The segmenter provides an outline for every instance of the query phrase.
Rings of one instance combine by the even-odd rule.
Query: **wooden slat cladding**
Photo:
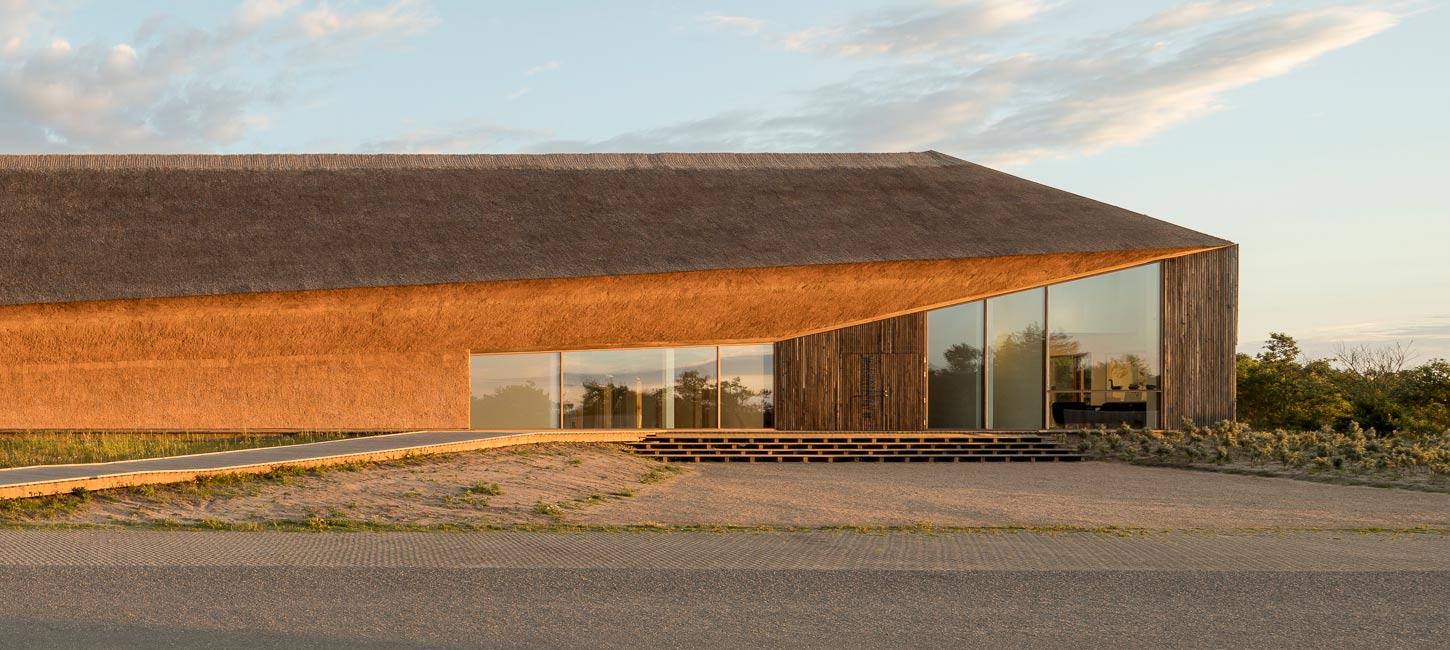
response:
[[[924,332],[925,314],[917,313],[782,341],[775,345],[776,402],[775,423],[780,430],[857,431],[918,430],[925,429],[924,405]]]
[[[1238,246],[1223,248],[1162,261],[1163,307],[1162,352],[1164,385],[1161,427],[1178,427],[1186,418],[1198,424],[1210,424],[1235,417],[1235,355],[1238,321]]]

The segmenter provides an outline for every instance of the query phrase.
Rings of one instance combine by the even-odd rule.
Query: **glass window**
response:
[[[1045,328],[1043,321],[1045,293],[1043,289],[1035,289],[992,298],[986,301],[988,347],[987,427],[993,429],[1042,429],[1044,412]]]
[[[555,353],[539,354],[506,354],[472,355],[470,361],[470,379],[471,401],[470,426],[474,429],[500,428],[505,429],[550,429],[559,427],[559,355]]]
[[[725,428],[773,428],[773,344],[756,345],[720,346],[721,402],[721,426]]]
[[[681,348],[571,352],[563,354],[563,418],[565,428],[714,428],[716,420],[715,347]]]
[[[980,429],[983,425],[983,389],[984,323],[983,303],[979,301],[930,311],[927,318],[928,348],[928,426],[932,428]]]
[[[716,348],[710,347],[668,349],[664,350],[665,358],[665,377],[672,377],[672,384],[666,387],[669,396],[664,403],[665,412],[660,419],[664,428],[717,428],[716,403],[717,399],[716,372]]]
[[[1159,354],[1160,302],[1159,266],[1154,264],[1063,283],[1049,288],[1050,347],[1049,388],[1053,393],[1052,419],[1054,427],[1115,426],[1125,423],[1139,427],[1156,427],[1160,369]]]

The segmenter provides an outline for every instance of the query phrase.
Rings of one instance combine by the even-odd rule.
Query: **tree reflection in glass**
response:
[[[503,429],[546,429],[559,427],[558,385],[559,357],[557,353],[535,354],[499,354],[473,355],[470,359],[470,427],[474,429],[498,428]]]
[[[721,414],[721,427],[726,428],[746,428],[753,429],[773,427],[773,388],[774,382],[773,345],[769,344],[720,346],[720,371],[722,378],[720,386]]]
[[[992,298],[987,301],[988,365],[988,396],[987,427],[994,429],[1040,429],[1043,425],[1044,397],[1043,375],[1045,367],[1044,289],[1035,289]]]
[[[982,427],[983,374],[984,340],[983,303],[978,301],[935,310],[928,313],[927,331],[928,343],[928,426],[932,428],[978,429]]]
[[[714,428],[716,420],[715,347],[679,348],[569,352],[563,354],[564,422],[565,428]]]

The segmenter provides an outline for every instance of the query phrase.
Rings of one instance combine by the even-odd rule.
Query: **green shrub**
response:
[[[1416,367],[1409,367],[1410,346],[1399,344],[1378,348],[1364,346],[1340,349],[1333,359],[1308,359],[1290,335],[1274,332],[1258,355],[1237,355],[1237,419],[1260,429],[1318,430],[1327,427],[1346,432],[1351,424],[1386,435],[1401,431],[1432,435],[1450,429],[1450,361],[1436,359]]]
[[[490,496],[496,496],[501,494],[501,487],[496,483],[485,483],[481,481],[473,484],[464,490],[469,493]]]
[[[1293,468],[1363,472],[1394,470],[1423,471],[1450,477],[1450,428],[1435,434],[1402,432],[1386,436],[1351,422],[1343,432],[1327,427],[1310,431],[1279,429],[1270,431],[1256,430],[1243,423],[1224,422],[1212,427],[1198,427],[1188,424],[1180,431],[1136,430],[1128,427],[1084,433],[1079,448],[1089,454],[1126,460],[1152,459],[1159,462],[1276,464]]]

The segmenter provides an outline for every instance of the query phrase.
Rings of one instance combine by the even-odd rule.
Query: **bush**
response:
[[[1450,477],[1450,428],[1435,434],[1402,433],[1390,436],[1379,435],[1372,429],[1362,429],[1352,422],[1344,432],[1328,427],[1313,431],[1256,430],[1243,423],[1224,422],[1214,427],[1187,426],[1181,431],[1136,430],[1127,427],[1084,434],[1080,447],[1083,452],[1123,460],[1150,460],[1183,463],[1243,463],[1256,465],[1275,464],[1291,468],[1356,472],[1401,471],[1423,471]]]
[[[1378,349],[1367,347],[1341,349],[1333,359],[1307,359],[1291,335],[1273,332],[1261,352],[1254,356],[1239,354],[1237,360],[1238,420],[1260,429],[1283,429],[1315,431],[1327,428],[1347,432],[1352,426],[1386,435],[1399,431],[1432,435],[1450,429],[1450,362],[1440,359],[1409,369],[1410,346],[1398,344]]]

